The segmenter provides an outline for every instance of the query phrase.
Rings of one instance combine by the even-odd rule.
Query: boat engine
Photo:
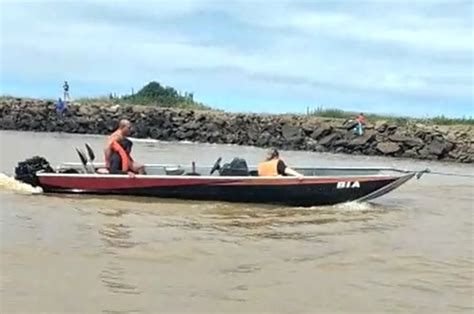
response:
[[[23,182],[33,186],[39,186],[39,181],[36,175],[36,173],[40,171],[47,172],[54,172],[53,168],[51,167],[49,163],[45,158],[39,156],[35,156],[18,163],[15,169],[15,179]]]
[[[221,176],[248,176],[249,174],[249,170],[247,164],[245,160],[240,158],[235,158],[229,163],[223,165],[219,170],[220,177]]]

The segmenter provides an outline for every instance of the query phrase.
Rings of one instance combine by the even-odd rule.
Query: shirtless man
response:
[[[104,152],[105,157],[106,167],[109,168],[109,160],[111,156],[112,152],[119,153],[120,159],[126,162],[122,162],[122,171],[131,174],[145,174],[144,167],[143,165],[133,160],[130,155],[119,143],[126,137],[130,135],[132,126],[129,120],[123,119],[119,123],[118,128],[108,137]]]

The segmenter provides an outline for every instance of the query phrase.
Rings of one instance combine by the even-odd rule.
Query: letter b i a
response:
[[[353,182],[337,182],[337,189],[341,189],[356,188],[360,188],[360,183],[357,181]]]

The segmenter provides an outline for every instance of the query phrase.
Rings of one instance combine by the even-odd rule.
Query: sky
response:
[[[451,117],[474,116],[474,46],[473,21],[474,1],[398,0],[348,0],[342,1],[254,0],[208,1],[174,0],[155,1],[85,0],[0,0],[1,36],[1,95],[56,98],[61,95],[63,81],[68,79],[72,98],[107,95],[111,92],[121,95],[138,89],[150,81],[157,81],[183,92],[193,92],[196,100],[217,108],[237,112],[306,112],[306,108],[336,108],[355,111],[424,117],[442,115]]]

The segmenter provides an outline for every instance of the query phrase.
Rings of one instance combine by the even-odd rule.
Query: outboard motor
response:
[[[39,181],[36,175],[37,171],[50,172],[54,172],[48,161],[44,158],[39,156],[35,156],[18,163],[15,169],[15,179],[23,182],[33,186],[39,186]]]
[[[240,158],[234,158],[230,163],[224,164],[221,169],[220,167],[219,174],[222,176],[248,176],[249,174],[249,170],[247,164],[245,160]]]

